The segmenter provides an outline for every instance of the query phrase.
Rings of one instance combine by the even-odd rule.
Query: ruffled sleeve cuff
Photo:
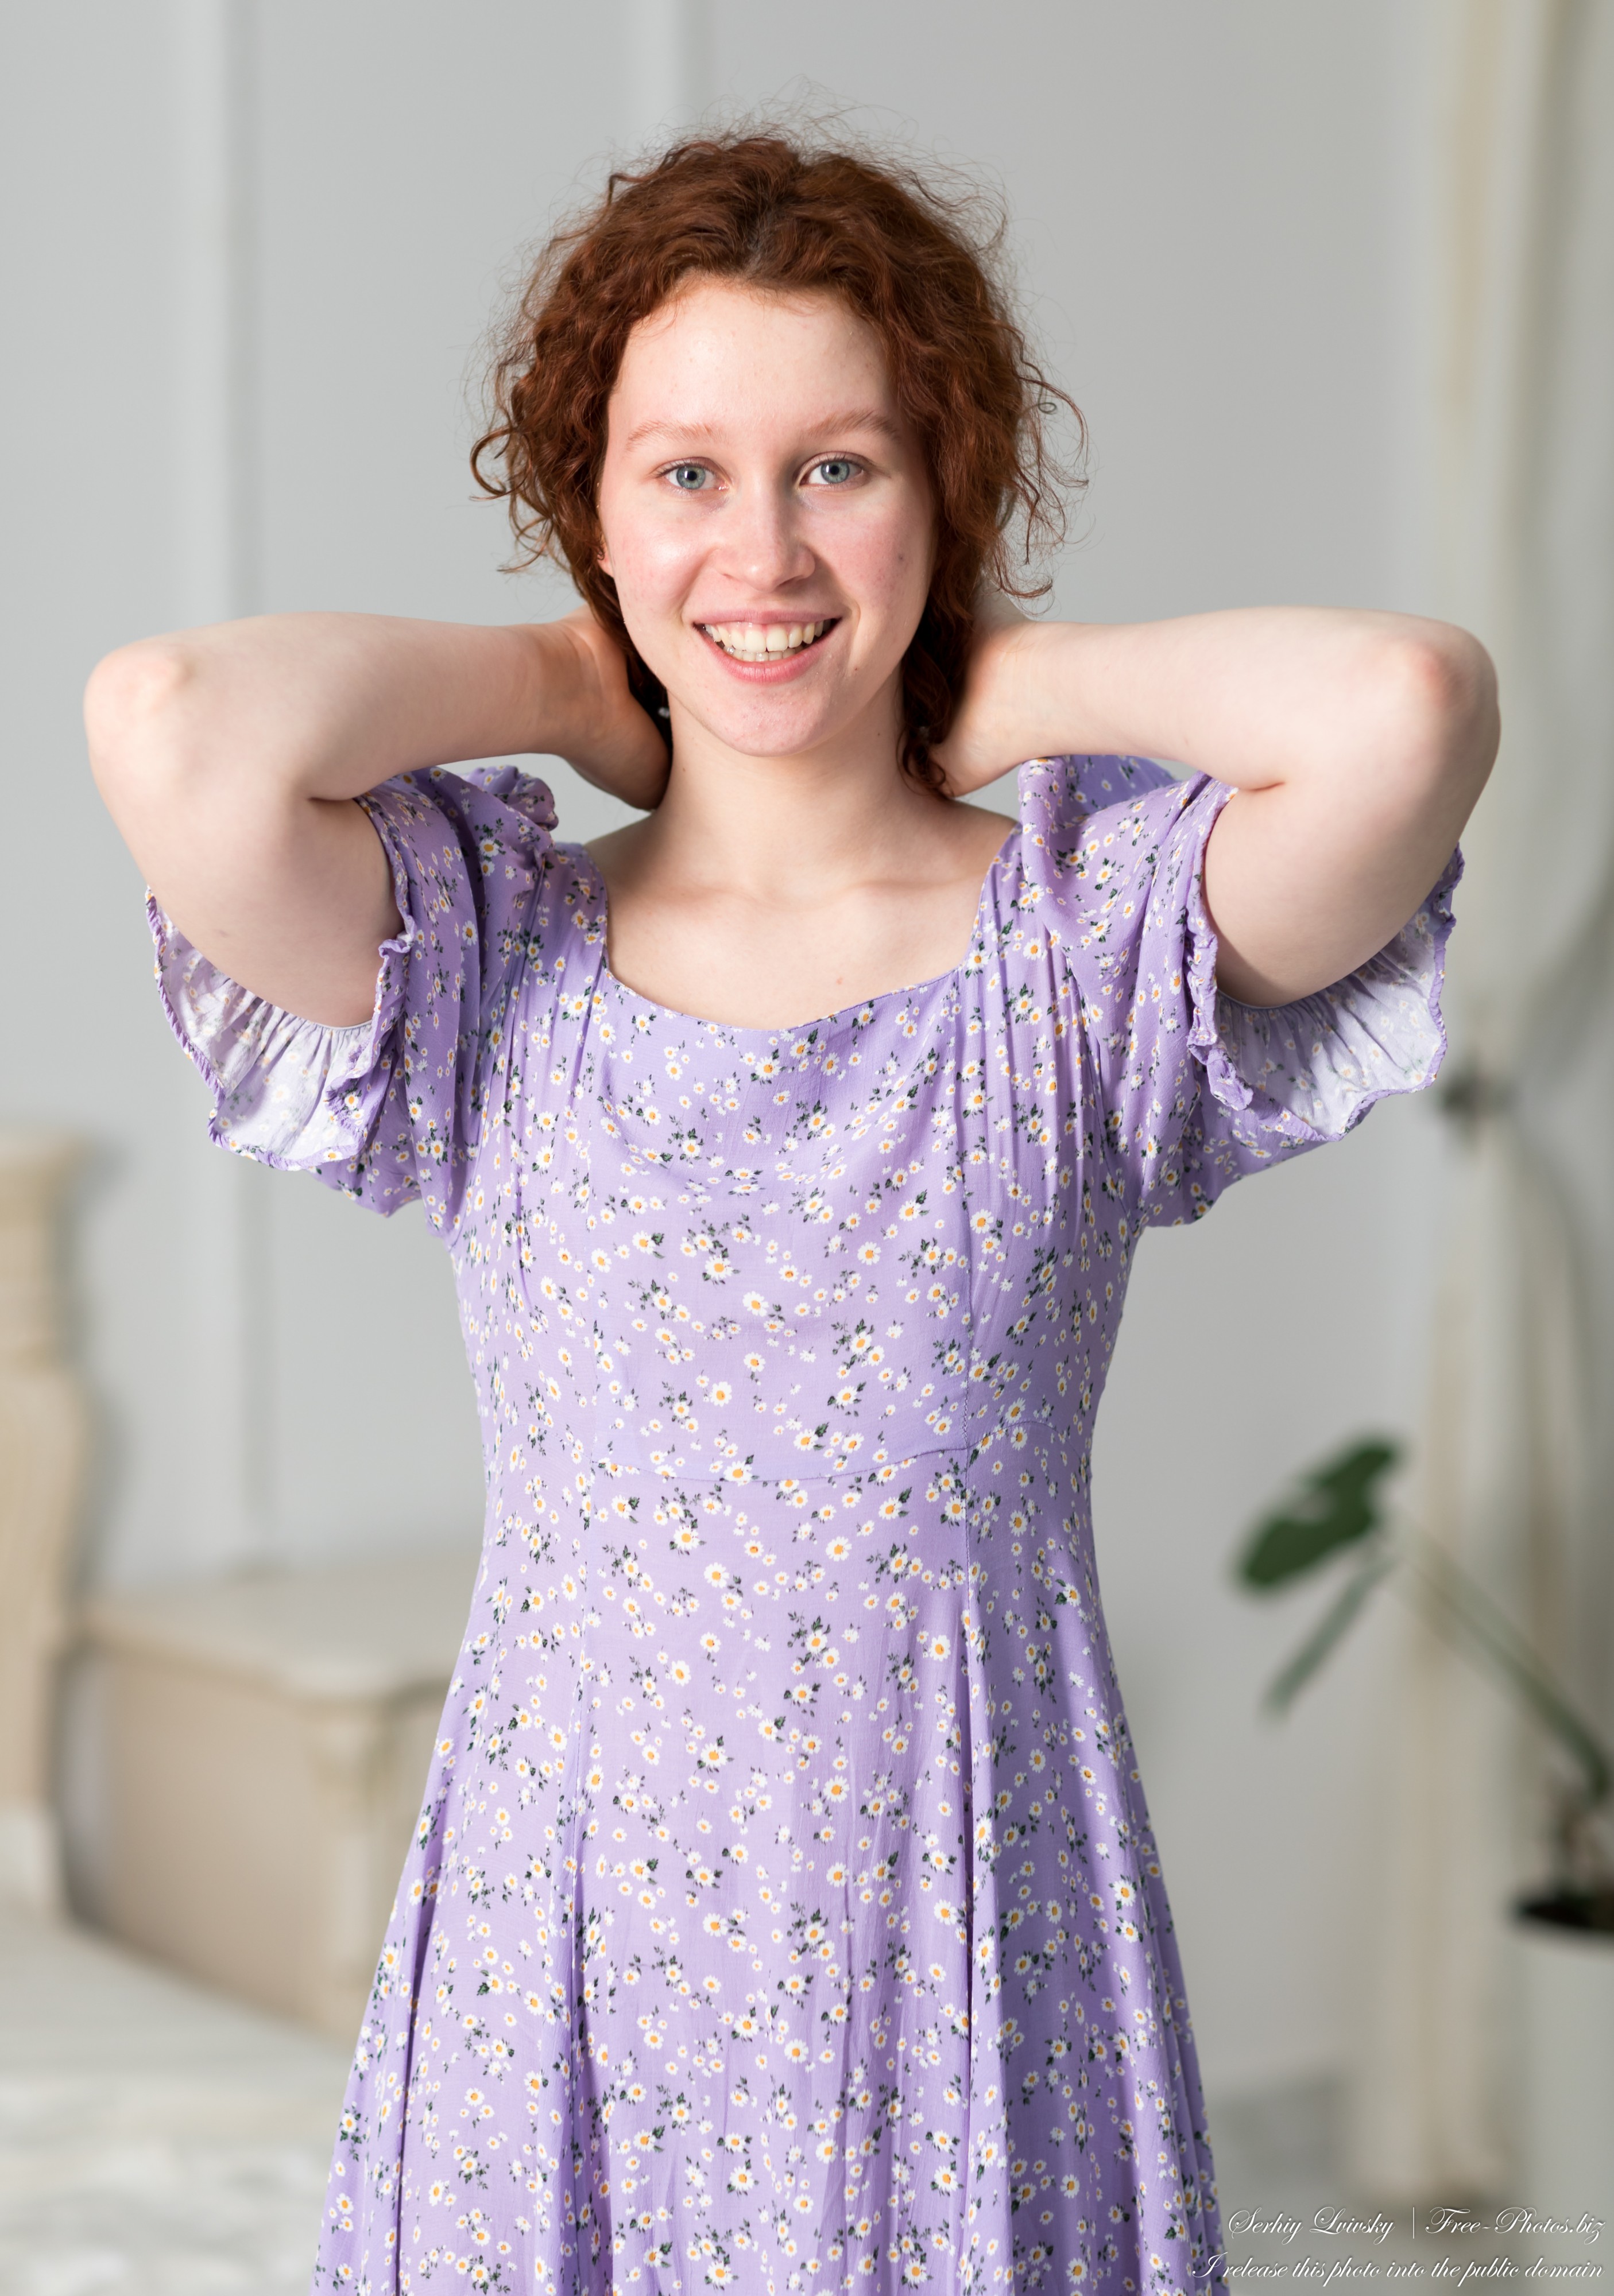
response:
[[[548,788],[510,767],[457,776],[438,768],[396,777],[360,799],[388,857],[402,929],[379,947],[375,1005],[367,1021],[340,1027],[304,1020],[246,990],[202,955],[148,897],[159,988],[172,1029],[214,1095],[210,1135],[218,1145],[279,1168],[308,1170],[385,1213],[420,1195],[437,1226],[449,1218],[478,1133],[482,1072],[502,1042],[502,1019],[528,950],[527,914],[550,848],[555,808]]]
[[[277,1168],[301,1169],[357,1162],[375,1127],[391,1078],[391,1043],[404,1001],[409,951],[418,931],[408,914],[407,874],[396,849],[389,851],[403,929],[379,946],[375,1002],[368,1021],[339,1027],[302,1019],[243,988],[196,948],[148,893],[147,915],[155,949],[155,972],[164,1011],[177,1039],[214,1096],[209,1135],[218,1145]]]
[[[1446,1046],[1439,1004],[1459,860],[1455,854],[1420,910],[1379,953],[1330,988],[1278,1008],[1247,1006],[1217,990],[1218,941],[1203,898],[1206,841],[1231,790],[1201,774],[1177,782],[1149,760],[1075,758],[1039,761],[1021,774],[1031,848],[1026,860],[1041,919],[1064,949],[1081,1004],[1108,1139],[1146,1224],[1165,1224],[1200,1216],[1232,1180],[1350,1131],[1381,1097],[1425,1088],[1437,1074]]]
[[[1441,1005],[1445,947],[1453,925],[1452,893],[1462,873],[1462,856],[1455,852],[1424,904],[1388,945],[1352,973],[1324,989],[1279,1007],[1256,1007],[1240,1003],[1216,988],[1218,940],[1203,900],[1203,834],[1198,841],[1188,910],[1189,972],[1191,1003],[1189,1049],[1204,1070],[1201,1123],[1208,1142],[1220,1136],[1256,1160],[1338,1139],[1387,1095],[1420,1091],[1433,1082],[1447,1050]]]

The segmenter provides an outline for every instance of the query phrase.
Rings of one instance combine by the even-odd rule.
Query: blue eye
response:
[[[828,484],[833,486],[844,485],[858,474],[858,466],[847,457],[828,458],[815,465],[815,473]]]
[[[669,474],[675,488],[684,491],[697,491],[703,487],[708,475],[704,466],[693,464],[673,466]]]

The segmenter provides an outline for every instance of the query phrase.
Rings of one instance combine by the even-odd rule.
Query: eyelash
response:
[[[844,463],[851,478],[864,474],[866,468],[857,458],[848,455],[836,455],[818,458],[808,469],[816,472],[830,463]],[[698,471],[706,476],[713,475],[708,465],[690,461],[684,461],[665,468],[659,475],[669,482],[679,472]],[[690,494],[709,490],[704,488],[675,488],[671,490]],[[826,488],[831,491],[838,490],[850,480],[844,480]]]

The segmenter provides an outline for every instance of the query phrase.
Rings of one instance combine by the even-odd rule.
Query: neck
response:
[[[671,702],[673,763],[665,794],[640,833],[655,846],[657,868],[692,883],[721,882],[743,896],[778,900],[786,882],[792,895],[811,901],[852,883],[890,873],[897,856],[942,808],[933,796],[903,775],[898,759],[901,698],[892,691],[853,726],[820,748],[775,758],[735,751]]]

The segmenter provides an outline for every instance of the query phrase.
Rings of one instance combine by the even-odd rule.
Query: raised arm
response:
[[[551,624],[490,628],[358,615],[306,614],[259,618],[137,642],[103,659],[89,681],[85,713],[93,770],[110,809],[161,905],[197,947],[241,985],[306,1019],[342,1025],[369,1017],[380,943],[399,927],[384,853],[355,799],[389,776],[417,767],[534,750],[558,755],[631,801],[654,804],[666,771],[662,737],[629,694],[621,652],[587,615]]]
[[[955,729],[937,753],[956,794],[968,794],[1026,756],[1096,751],[1152,756],[1198,768],[1237,789],[1214,828],[1206,853],[1206,898],[1220,939],[1219,986],[1247,1004],[1278,1004],[1321,988],[1349,973],[1392,939],[1428,894],[1449,857],[1495,758],[1499,725],[1493,665],[1477,639],[1446,623],[1388,613],[1289,608],[1239,610],[1141,625],[1039,624],[1005,619],[982,629]]]

